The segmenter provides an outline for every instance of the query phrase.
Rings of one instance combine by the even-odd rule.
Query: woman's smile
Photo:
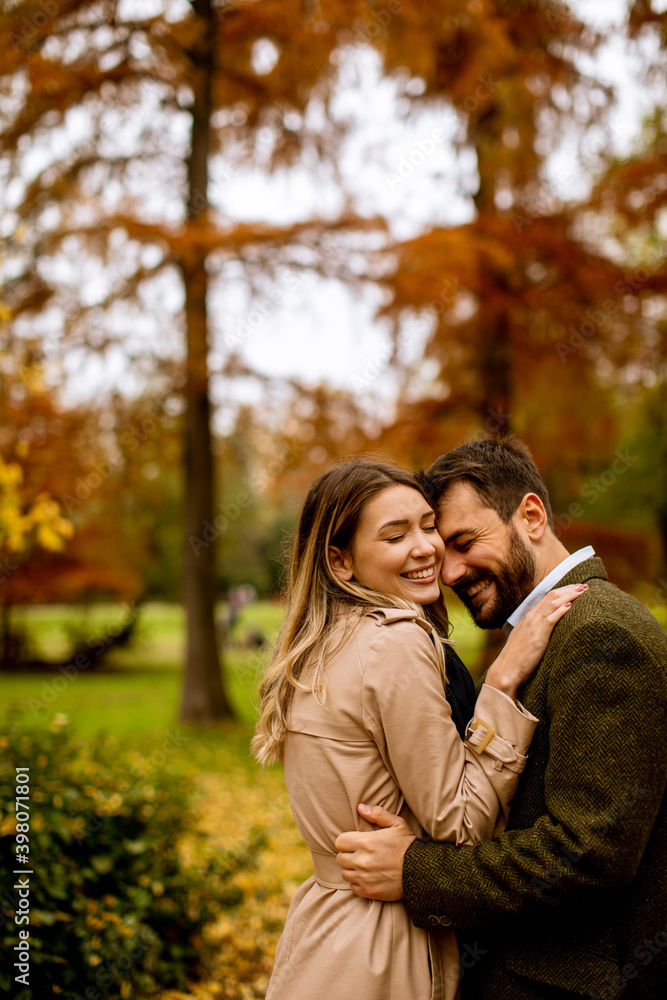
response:
[[[420,584],[424,584],[432,582],[435,577],[435,564],[431,562],[430,566],[423,568],[409,571],[401,574],[407,580]]]

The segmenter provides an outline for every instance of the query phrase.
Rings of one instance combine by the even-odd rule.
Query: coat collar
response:
[[[530,592],[520,604],[508,617],[502,629],[506,636],[518,625],[529,611],[536,606],[543,597],[551,590],[561,585],[561,581],[574,569],[595,555],[594,549],[588,545],[568,555],[562,560],[534,586]]]
[[[576,566],[565,575],[558,583],[558,588],[566,585],[586,582],[591,579],[597,578],[605,580],[609,579],[603,561],[598,557],[593,557],[588,559]]]
[[[559,588],[570,584],[583,583],[591,579],[598,579],[609,580],[602,560],[594,556],[575,565],[562,577],[554,582],[551,589]],[[522,616],[517,616],[516,610],[501,628],[507,638],[512,630],[519,622]],[[529,606],[534,607],[537,600]],[[530,608],[526,607],[523,614]]]
[[[367,614],[376,618],[376,625],[381,626],[389,624],[401,620],[415,620],[417,624],[430,634],[433,630],[432,624],[428,621],[420,617],[417,612],[405,609],[375,607],[369,610]]]

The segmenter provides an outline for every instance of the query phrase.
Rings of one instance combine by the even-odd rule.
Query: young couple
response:
[[[569,556],[554,533],[548,495],[525,446],[512,439],[472,442],[438,459],[422,478],[390,465],[355,460],[335,466],[314,482],[304,503],[294,548],[286,618],[261,690],[261,716],[252,748],[263,763],[282,761],[295,820],[313,855],[314,874],[294,893],[266,1000],[455,1000],[525,1000],[573,997],[663,997],[667,965],[667,830],[663,799],[667,774],[667,645],[663,631],[643,606],[611,585],[590,546]],[[447,638],[448,623],[438,579],[452,587],[481,627],[503,627],[508,637],[476,697],[470,679]]]

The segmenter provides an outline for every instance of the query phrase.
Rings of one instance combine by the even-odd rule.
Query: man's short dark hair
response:
[[[550,528],[554,530],[553,517],[548,493],[526,445],[513,435],[507,435],[500,439],[482,439],[469,442],[438,458],[426,472],[424,476],[433,499],[437,505],[449,489],[457,483],[468,482],[474,487],[485,506],[495,510],[504,523],[509,522],[526,494],[533,493],[540,497],[545,507]]]

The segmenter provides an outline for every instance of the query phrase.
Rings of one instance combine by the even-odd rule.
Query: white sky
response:
[[[372,50],[358,50],[345,69],[345,83],[335,104],[336,113],[355,124],[342,149],[340,164],[345,189],[354,195],[354,208],[363,215],[385,215],[395,238],[409,238],[429,227],[461,224],[473,217],[471,194],[476,185],[474,154],[454,154],[451,141],[458,125],[455,112],[446,108],[399,117],[408,110],[395,101],[395,83],[379,78],[379,59]],[[280,289],[283,296],[279,304],[259,299],[265,315],[260,317],[241,280],[230,278],[211,301],[212,371],[218,370],[233,342],[252,368],[273,376],[298,376],[313,383],[323,379],[387,404],[396,390],[395,375],[387,369],[387,328],[373,318],[381,297],[376,287],[356,294],[341,283],[306,275]],[[335,218],[343,203],[340,189],[325,173],[301,170],[268,177],[265,173],[241,168],[227,172],[224,162],[212,163],[210,197],[228,218],[285,223],[315,215]],[[591,139],[590,154],[595,154],[595,143],[612,143],[619,152],[628,152],[637,136],[643,115],[655,102],[655,96],[639,88],[642,53],[629,51],[622,39],[612,39],[596,57],[594,72],[616,86],[618,102],[605,133]],[[120,351],[104,368],[94,361],[81,368],[81,357],[72,353],[66,360],[71,396],[91,396],[113,382],[131,386],[132,374]],[[559,196],[579,197],[585,192],[586,176],[576,167],[576,140],[572,138],[549,160],[549,177]],[[607,26],[622,23],[625,0],[576,0],[571,6],[586,22]],[[406,360],[418,357],[427,329],[424,323],[413,325],[402,342]],[[421,146],[426,151],[425,160],[398,184],[395,178],[401,162]],[[234,386],[235,398],[259,402],[262,388],[243,380]],[[213,398],[222,403],[231,389],[213,377]],[[180,292],[175,288],[161,292],[161,301],[172,299],[177,309]],[[176,145],[188,137],[174,133]],[[151,335],[148,322],[142,336]],[[164,217],[165,206],[155,204]]]
[[[475,186],[475,155],[454,155],[450,142],[458,124],[453,110],[413,114],[407,122],[397,120],[392,82],[378,80],[376,55],[370,51],[356,62],[355,71],[337,105],[355,120],[357,127],[345,145],[341,164],[346,183],[357,195],[356,207],[363,214],[381,213],[389,219],[393,236],[406,239],[431,226],[455,225],[472,219],[471,191]],[[337,283],[305,280],[244,340],[242,353],[253,368],[272,374],[297,375],[314,381],[322,377],[347,388],[391,398],[395,387],[393,375],[387,368],[387,332],[372,318],[379,298],[372,291],[356,296]],[[336,194],[311,174],[270,179],[261,174],[239,173],[225,187],[221,198],[226,212],[239,219],[254,218],[282,222],[317,211],[326,214],[335,205]],[[640,76],[642,54],[630,51],[622,38],[614,38],[597,54],[594,70],[604,81],[617,86],[617,106],[612,112],[607,130],[590,139],[588,152],[594,155],[600,144],[612,143],[619,152],[629,152],[638,135],[643,115],[651,108],[656,96],[640,89],[634,81]],[[588,179],[576,166],[576,142],[565,143],[549,162],[549,178],[561,198],[584,195]],[[624,0],[580,0],[571,6],[588,23],[606,26],[622,23]],[[390,178],[401,162],[438,128],[444,132],[443,140],[432,144],[433,152],[400,185]],[[414,337],[413,355],[426,331]],[[227,323],[233,327],[235,319],[227,313]]]

